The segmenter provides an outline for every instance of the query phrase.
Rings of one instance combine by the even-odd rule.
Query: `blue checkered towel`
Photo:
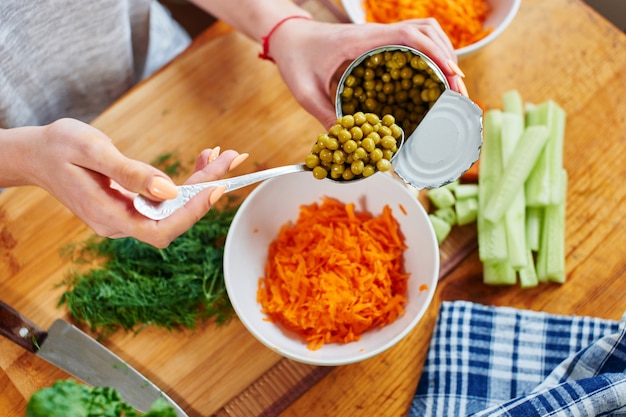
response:
[[[409,412],[409,417],[436,416],[599,416],[611,416],[626,415],[626,314],[621,322],[588,317],[555,315],[506,307],[485,306],[465,301],[443,302],[422,375]]]

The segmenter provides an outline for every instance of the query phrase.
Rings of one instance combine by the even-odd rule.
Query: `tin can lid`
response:
[[[435,188],[457,180],[464,173],[478,160],[482,143],[482,110],[468,98],[447,88],[428,112],[412,134],[406,138],[403,147],[394,160],[394,171],[402,180],[418,189]]]

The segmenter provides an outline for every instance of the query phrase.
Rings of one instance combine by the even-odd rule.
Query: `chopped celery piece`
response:
[[[466,225],[476,221],[477,217],[478,207],[478,199],[476,198],[469,197],[457,201],[455,205],[456,213],[456,223],[460,226]]]
[[[487,262],[483,264],[483,283],[491,285],[514,285],[517,280],[515,269],[506,260],[501,262]]]
[[[537,126],[530,126],[525,129],[514,150],[515,156],[505,168],[498,180],[495,186],[494,192],[490,197],[485,209],[485,218],[494,222],[499,221],[509,207],[516,193],[523,188],[524,184],[535,164],[539,155],[544,147],[548,136],[548,129],[544,126],[539,125]]]
[[[457,200],[467,198],[477,198],[478,194],[478,184],[459,184],[454,191],[455,196]]]
[[[445,186],[442,187],[429,189],[427,193],[430,200],[436,208],[440,209],[443,208],[452,207],[455,202],[455,198],[453,193],[450,189]]]
[[[443,220],[447,223],[453,226],[457,224],[457,215],[455,209],[452,207],[447,207],[440,209],[436,210],[433,214],[437,217]]]
[[[443,186],[443,188],[447,188],[448,189],[454,193],[456,191],[457,187],[460,183],[459,180],[457,180],[452,182],[451,182]]]
[[[541,224],[543,217],[543,207],[531,207],[527,206],[526,209],[525,225],[526,233],[526,239],[527,245],[529,249],[536,252],[539,250],[540,242]]]
[[[439,245],[446,239],[449,234],[452,226],[442,219],[438,217],[433,214],[429,214],[429,218],[437,239]]]

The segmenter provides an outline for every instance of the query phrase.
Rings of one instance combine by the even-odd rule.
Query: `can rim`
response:
[[[399,50],[404,52],[408,51],[417,56],[421,57],[444,85],[444,89],[450,89],[449,83],[443,72],[432,59],[422,52],[409,46],[399,45],[385,45],[368,50],[355,59],[345,70],[339,80],[335,96],[335,104],[336,116],[339,118],[343,116],[341,97],[347,77],[352,73],[353,69],[363,62],[366,59],[371,56],[382,52],[395,51]]]

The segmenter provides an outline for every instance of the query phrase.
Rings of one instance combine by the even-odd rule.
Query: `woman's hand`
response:
[[[368,50],[384,45],[404,45],[412,47],[426,54],[439,66],[444,73],[452,89],[465,94],[465,87],[461,79],[453,46],[435,19],[423,19],[406,21],[392,24],[337,24],[312,21],[301,19],[293,19],[285,22],[273,33],[270,42],[269,54],[275,61],[285,81],[300,104],[328,128],[336,121],[334,98],[330,94],[334,77],[340,76],[339,71],[344,69],[346,65]]]
[[[175,197],[178,191],[171,179],[165,174],[151,165],[128,158],[121,154],[106,135],[89,125],[72,119],[61,119],[47,126],[22,128],[0,131],[0,142],[8,152],[5,166],[0,169],[0,186],[23,185],[29,184],[39,186],[48,191],[99,235],[111,238],[132,237],[160,248],[168,246],[171,241],[188,229],[203,216],[224,192],[223,188],[213,188],[202,191],[182,208],[166,219],[159,221],[148,219],[136,211],[133,205],[133,199],[137,193],[157,201]],[[194,183],[218,179],[245,159],[248,155],[229,150],[219,155],[219,148],[204,150],[198,157],[194,173],[185,183]],[[10,155],[13,152],[13,161],[9,161]]]

